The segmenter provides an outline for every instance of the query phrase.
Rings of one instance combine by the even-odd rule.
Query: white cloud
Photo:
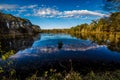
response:
[[[15,4],[11,5],[13,4],[0,4],[0,10],[3,10],[14,9],[18,7],[18,5],[13,5]]]
[[[25,16],[29,16],[33,15],[33,10],[37,8],[38,6],[39,5],[34,5],[22,6],[14,5],[10,5],[6,4],[8,5],[3,5],[3,7],[7,6],[6,7],[5,9],[1,7],[1,9],[6,11],[9,12],[14,12],[17,13],[13,15],[15,16],[19,16],[24,15]],[[8,7],[10,8],[7,8]],[[12,10],[12,8],[13,8],[13,9]]]
[[[32,16],[30,15],[32,14],[28,13],[23,16]]]
[[[34,10],[34,16],[47,17],[54,17],[62,14],[63,13],[59,11],[54,9],[48,8],[41,8],[38,10]]]
[[[44,6],[41,6],[41,7],[37,5],[33,5],[21,6],[15,5],[5,4],[1,4],[0,6],[0,10],[4,10],[8,12],[15,12],[18,17],[18,15],[31,16],[35,16],[47,18],[54,18],[52,17],[59,18],[83,18],[80,16],[84,16],[84,19],[87,19],[91,17],[99,17],[110,16],[106,14],[103,14],[103,13],[99,11],[95,11],[83,10],[72,10],[60,11],[56,8],[55,7],[53,8],[49,8],[48,6],[48,8]]]
[[[48,18],[49,17],[53,17],[66,18],[72,18],[70,17],[75,18],[80,18],[82,16],[87,16],[85,17],[89,16],[93,16],[102,17],[107,16],[109,15],[105,14],[93,11],[85,10],[78,10],[64,11],[59,11],[55,9],[49,8],[40,8],[39,10],[35,10],[34,12],[34,16],[47,17]],[[86,17],[86,19],[87,19],[87,18]]]
[[[20,9],[33,9],[39,6],[37,5],[29,5],[27,6],[21,6]]]
[[[92,11],[84,10],[73,10],[71,11],[64,11],[64,16],[67,17],[72,17],[76,16],[87,15],[85,16],[90,15],[88,16],[92,15],[90,16],[96,16],[103,17],[107,15],[105,14],[104,14]]]
[[[16,10],[20,13],[22,13],[28,10],[25,9],[22,9],[20,10]]]
[[[32,9],[38,6],[39,5],[30,5],[27,7]]]
[[[20,17],[20,16],[19,12],[18,14],[16,14],[13,16],[19,17]]]

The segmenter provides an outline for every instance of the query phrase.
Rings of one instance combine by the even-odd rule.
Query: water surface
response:
[[[43,34],[39,35],[39,38],[32,43],[31,47],[26,48],[21,50],[18,50],[16,54],[11,56],[10,56],[8,60],[14,60],[14,63],[13,63],[16,69],[30,70],[31,69],[40,69],[40,70],[52,68],[60,68],[67,69],[71,68],[71,64],[72,62],[72,66],[78,69],[83,65],[90,67],[91,66],[96,66],[111,65],[113,66],[120,65],[120,52],[116,50],[116,52],[114,49],[114,51],[109,48],[111,41],[105,39],[100,45],[100,41],[96,38],[96,40],[91,40],[96,37],[94,37],[91,39],[90,37],[84,38],[84,37],[80,35],[78,35],[82,37],[72,36],[68,34]],[[120,49],[119,45],[118,47],[117,45],[118,50]],[[16,46],[17,48],[17,45]]]

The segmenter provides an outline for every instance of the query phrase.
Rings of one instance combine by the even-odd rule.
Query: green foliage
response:
[[[10,76],[16,75],[14,74],[16,73],[15,69],[11,69],[13,70],[10,70]]]
[[[97,43],[99,45],[106,45],[108,49],[112,50],[110,51],[115,51],[120,52],[120,33],[113,34],[111,33],[98,33],[100,34],[92,33],[77,33],[75,34],[70,34],[74,37],[76,37],[84,40],[88,40],[88,39],[92,41],[93,43]]]
[[[62,74],[61,73],[58,73],[56,72],[56,69],[50,69],[49,73],[47,72],[47,73],[45,73],[46,78],[48,78],[48,80],[59,80],[62,79]],[[46,74],[48,74],[46,75]],[[48,76],[47,76],[48,75]]]
[[[37,71],[35,74],[34,74],[30,76],[25,78],[25,80],[120,80],[120,70],[119,69],[114,71],[97,72],[92,71],[87,73],[88,74],[81,74],[80,72],[72,71],[74,70],[67,72],[69,73],[65,72],[64,73],[62,72],[57,72],[56,69],[50,69],[49,71],[45,71],[41,77]],[[13,68],[10,72],[9,76],[3,76],[2,75],[1,80],[21,80],[21,78],[16,77],[16,72]],[[2,68],[0,68],[1,74],[3,72]]]
[[[96,73],[92,71],[85,75],[81,74],[81,76],[79,72],[71,71],[67,73],[63,74],[58,72],[55,72],[51,71],[50,74],[47,70],[44,74],[44,76],[40,76],[36,74],[35,74],[30,77],[26,78],[26,80],[38,80],[36,79],[45,80],[120,80],[120,70],[115,70],[117,71],[110,71],[102,72],[98,72]]]
[[[64,80],[82,80],[81,75],[80,77],[80,73],[72,71],[71,71],[67,74],[66,75],[64,78]]]
[[[9,56],[13,55],[14,53],[15,55],[14,50],[11,50],[2,55],[2,60],[7,60],[5,59],[9,58]]]
[[[4,72],[4,71],[2,67],[0,67],[0,73]]]
[[[94,33],[109,32],[116,33],[116,32],[120,32],[120,12],[115,12],[117,13],[113,13],[109,16],[111,17],[105,18],[107,17],[103,18],[102,18],[97,21],[92,21],[92,23],[88,25],[89,24],[84,24],[78,25],[74,27],[71,28],[70,32],[73,33],[78,33],[85,32],[85,33],[89,32]]]

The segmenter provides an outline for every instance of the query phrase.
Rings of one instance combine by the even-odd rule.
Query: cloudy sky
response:
[[[104,3],[103,0],[0,0],[0,11],[5,12],[3,13],[11,14],[15,16],[19,16],[20,17],[29,19],[32,23],[38,25],[43,29],[63,28],[69,28],[73,26],[75,26],[79,24],[86,23],[90,23],[92,19],[93,20],[96,20],[102,17],[110,15],[108,14],[110,13],[103,11],[103,7]]]

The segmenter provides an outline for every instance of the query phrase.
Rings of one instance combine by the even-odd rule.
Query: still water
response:
[[[63,34],[40,34],[36,40],[36,38],[20,40],[21,41],[14,41],[14,45],[9,42],[9,47],[14,46],[14,49],[16,49],[17,53],[13,55],[8,58],[7,60],[13,60],[13,64],[16,69],[21,70],[39,69],[41,70],[45,69],[54,68],[70,69],[72,65],[72,67],[78,69],[83,65],[90,67],[91,66],[101,66],[105,65],[109,66],[111,65],[113,66],[120,65],[120,43],[119,45],[120,41],[119,37],[117,37],[117,40],[108,36],[109,35],[92,35],[90,36],[82,34],[77,35]]]

